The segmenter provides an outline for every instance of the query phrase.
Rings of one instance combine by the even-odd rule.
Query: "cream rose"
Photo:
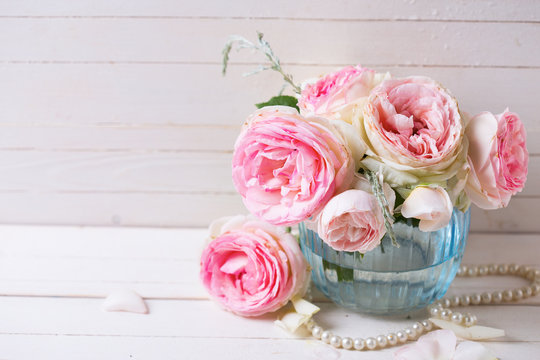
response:
[[[433,187],[429,186],[417,186],[405,200],[401,209],[401,214],[406,218],[415,218],[420,220],[419,225],[419,229],[424,232],[435,231],[444,227],[448,224],[451,218],[453,210],[452,202],[446,190],[437,186]]]
[[[415,185],[421,182],[437,182],[442,183],[456,175],[465,162],[466,145],[463,141],[464,125],[455,99],[442,87],[431,79],[424,77],[410,77],[406,78],[386,80],[373,89],[364,109],[364,121],[358,125],[365,141],[369,145],[368,158],[362,162],[372,171],[382,170],[386,181],[395,186]]]

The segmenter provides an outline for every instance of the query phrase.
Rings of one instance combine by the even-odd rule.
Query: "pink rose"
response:
[[[364,109],[364,122],[362,130],[366,143],[371,144],[371,162],[365,162],[366,166],[371,167],[376,171],[382,166],[391,169],[384,174],[400,185],[418,183],[422,177],[429,182],[446,180],[454,176],[463,165],[458,161],[465,162],[465,155],[459,156],[462,152],[463,124],[456,101],[445,89],[431,79],[424,77],[410,77],[406,78],[386,80],[373,89]],[[400,177],[397,173],[405,173]]]
[[[306,262],[294,237],[281,228],[274,227],[261,221],[246,216],[235,216],[211,225],[211,232],[215,237],[207,246],[202,255],[200,277],[210,296],[226,309],[243,316],[258,316],[268,312],[276,311],[283,306],[293,297],[297,295],[302,296],[305,291],[309,278],[309,274]]]
[[[243,130],[236,141],[232,164],[233,183],[243,198],[244,203],[250,212],[270,223],[277,225],[295,224],[316,214],[334,195],[347,189],[354,175],[355,164],[346,141],[340,134],[325,118],[303,118],[294,108],[276,106],[262,108],[249,117]]]
[[[319,237],[335,250],[342,251],[357,251],[364,253],[372,250],[378,246],[386,231],[382,211],[375,197],[371,192],[369,182],[364,178],[358,178],[354,189],[348,190],[332,198],[326,205],[317,219],[317,230]],[[384,184],[384,190],[392,212],[395,201],[395,194],[388,184]]]
[[[369,94],[372,88],[376,85],[379,80],[374,71],[357,65],[358,66],[348,66],[336,72],[328,74],[312,84],[306,85],[301,94],[298,104],[300,111],[303,115],[316,115],[344,120],[351,123],[349,114],[351,105],[361,103]]]
[[[506,207],[510,200],[511,196],[522,190],[526,182],[528,167],[528,152],[526,148],[526,134],[525,129],[517,114],[506,111],[496,116],[488,112],[481,113],[472,118],[466,129],[466,135],[469,141],[469,165],[471,169],[465,190],[471,201],[481,208],[486,209],[493,209]]]

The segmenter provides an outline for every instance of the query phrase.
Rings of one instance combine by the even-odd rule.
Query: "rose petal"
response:
[[[501,329],[480,326],[474,325],[476,326],[466,327],[462,326],[449,321],[441,320],[443,319],[429,318],[437,327],[453,331],[456,335],[462,338],[472,340],[482,340],[500,337],[505,336],[505,331]]]
[[[420,219],[419,228],[422,231],[434,231],[444,227],[449,223],[453,209],[452,203],[447,192],[442,187],[438,187],[417,186],[405,200],[401,209],[401,213],[404,217]]]
[[[464,341],[466,342],[462,342],[457,346],[453,360],[497,360],[497,359],[492,352],[482,345],[478,343],[469,341]]]
[[[455,350],[457,338],[452,331],[441,330],[437,330],[422,336],[415,343],[401,347],[394,355],[394,360],[452,360]]]

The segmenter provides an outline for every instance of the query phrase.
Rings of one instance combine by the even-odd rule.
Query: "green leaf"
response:
[[[349,268],[342,267],[340,266],[327,261],[324,259],[322,259],[323,267],[326,271],[327,270],[335,271],[339,282],[350,282],[354,280],[354,273],[353,269]]]
[[[395,222],[398,223],[402,223],[408,225],[408,226],[419,227],[420,220],[415,218],[406,218],[401,215],[402,214],[397,214],[395,217]]]
[[[298,100],[294,97],[293,96],[281,95],[282,96],[277,96],[273,97],[269,100],[266,102],[256,104],[255,106],[260,109],[260,108],[268,106],[274,106],[279,105],[292,107],[298,110],[299,110],[297,103],[298,103]]]

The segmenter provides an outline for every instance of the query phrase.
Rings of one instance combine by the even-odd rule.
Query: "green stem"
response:
[[[287,84],[291,85],[294,91],[299,94],[301,93],[301,88],[295,84],[291,75],[284,72],[279,59],[275,54],[267,41],[263,39],[263,34],[257,31],[258,39],[258,43],[253,43],[246,39],[240,36],[231,36],[227,42],[222,52],[223,56],[223,63],[222,72],[225,76],[229,60],[229,55],[235,44],[237,45],[237,50],[244,48],[250,48],[262,52],[270,62],[271,66],[261,66],[256,70],[244,75],[247,76],[252,75],[267,70],[273,70],[281,74],[284,80]]]

